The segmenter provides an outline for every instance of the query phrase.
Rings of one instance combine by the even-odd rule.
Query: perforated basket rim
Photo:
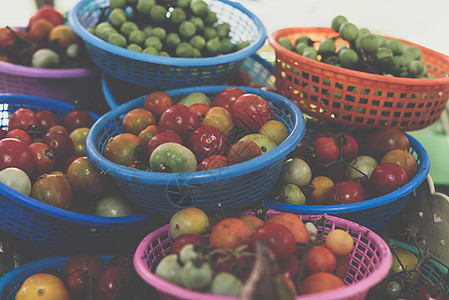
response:
[[[61,220],[60,221],[86,225],[108,227],[114,227],[124,225],[130,225],[138,223],[149,218],[149,215],[145,213],[123,217],[104,217],[87,215],[52,206],[30,197],[15,190],[0,182],[0,192],[3,198],[6,198],[15,205],[19,205],[29,210],[33,210],[36,214],[43,215]],[[43,102],[48,105],[69,111],[73,106],[73,105],[46,98],[33,96],[10,94],[0,95],[0,103],[4,103],[13,104],[13,103],[22,104],[26,103],[32,106],[39,106],[39,103]],[[99,116],[92,113],[91,114],[94,118],[98,118]]]
[[[213,93],[217,93],[226,88],[233,87],[237,87],[249,93],[257,94],[263,96],[268,94],[272,98],[276,99],[276,104],[281,104],[284,109],[286,108],[293,113],[294,128],[287,138],[278,146],[264,154],[247,161],[230,166],[211,170],[181,173],[171,173],[149,172],[118,165],[107,159],[97,150],[96,143],[96,139],[100,131],[108,125],[111,121],[133,109],[142,106],[146,96],[135,99],[121,105],[103,115],[91,128],[86,139],[86,151],[87,155],[94,165],[113,176],[126,180],[129,178],[139,181],[156,185],[161,185],[173,183],[173,179],[175,178],[184,184],[200,184],[213,182],[217,180],[223,180],[239,176],[250,173],[269,165],[284,157],[294,149],[305,134],[305,120],[299,108],[292,102],[286,98],[278,94],[260,89],[240,86],[197,86],[199,87],[182,88],[166,91],[171,97],[194,92]]]
[[[426,178],[430,170],[430,161],[428,153],[422,145],[413,137],[407,134],[406,135],[410,142],[411,147],[417,152],[421,160],[421,164],[416,175],[408,183],[396,190],[392,192],[379,197],[354,203],[335,205],[305,205],[283,204],[275,204],[272,208],[284,212],[301,213],[312,214],[323,213],[332,214],[356,212],[378,207],[384,205],[394,202],[410,193],[418,187]],[[274,201],[269,200],[265,200],[265,204],[268,205]]]
[[[59,268],[62,268],[64,264],[71,256],[52,256],[50,257],[43,258],[26,263],[8,272],[1,277],[0,278],[0,298],[4,300],[7,295],[20,281],[24,281],[27,277],[37,273],[43,269],[49,267],[54,267],[59,266]],[[105,263],[117,254],[100,254],[99,256]]]
[[[269,44],[274,48],[275,52],[279,52],[283,55],[308,64],[319,69],[327,69],[325,71],[343,74],[347,76],[359,78],[367,80],[382,82],[392,84],[414,86],[428,86],[445,84],[449,85],[449,77],[427,79],[413,78],[391,77],[377,74],[373,74],[349,69],[328,64],[305,57],[287,49],[278,43],[278,39],[293,31],[310,32],[320,32],[329,33],[333,32],[337,37],[338,33],[327,27],[288,27],[275,31],[271,34],[268,37]],[[403,39],[393,38],[407,44],[415,46],[430,53],[434,56],[438,56],[441,60],[445,60],[449,62],[449,56],[443,54],[420,45]],[[394,37],[386,37],[390,39]],[[449,69],[447,72],[449,76]]]
[[[81,0],[69,11],[68,18],[68,22],[77,35],[87,43],[111,54],[137,61],[161,65],[174,66],[196,67],[225,64],[244,59],[257,51],[265,42],[267,35],[265,27],[259,18],[253,13],[240,4],[227,0],[212,0],[225,3],[239,10],[250,17],[258,29],[258,34],[254,41],[251,42],[250,45],[241,50],[231,53],[215,57],[199,58],[189,58],[167,57],[142,53],[136,51],[132,51],[109,43],[97,37],[86,30],[79,20],[80,16],[80,9],[94,0]]]
[[[389,273],[392,263],[392,254],[386,242],[373,231],[363,226],[351,221],[342,218],[324,214],[298,215],[301,219],[310,217],[313,218],[319,218],[324,217],[328,220],[338,224],[338,226],[346,225],[347,228],[353,230],[358,233],[363,231],[364,239],[370,237],[370,241],[374,240],[379,247],[379,255],[382,259],[377,268],[366,277],[353,284],[326,292],[313,294],[296,296],[295,299],[300,300],[329,299],[343,299],[360,293],[367,292],[369,288],[377,284]],[[138,246],[134,255],[133,262],[136,271],[143,280],[155,287],[159,291],[165,294],[183,299],[192,299],[205,300],[209,299],[218,300],[230,300],[239,298],[208,294],[197,292],[175,285],[164,280],[148,270],[147,262],[144,259],[145,254],[152,241],[156,241],[161,234],[167,233],[169,229],[169,225],[165,225],[152,232],[144,238]],[[271,211],[267,214],[274,213],[279,213]]]

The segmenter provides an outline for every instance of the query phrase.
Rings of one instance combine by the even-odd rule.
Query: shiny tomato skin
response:
[[[28,133],[24,130],[18,128],[8,131],[5,137],[8,138],[15,138],[20,140],[26,144],[29,145],[32,143],[32,139]]]
[[[33,174],[34,178],[42,174],[52,172],[55,168],[56,163],[54,154],[52,150],[49,146],[45,144],[40,142],[36,142],[29,145],[29,149],[31,150],[33,157],[35,161],[35,168]]]
[[[148,154],[148,158],[150,157],[152,153],[159,145],[170,142],[177,143],[183,145],[185,145],[184,140],[175,132],[170,131],[166,131],[164,132],[160,132],[155,135],[150,139],[146,145],[147,152]]]
[[[74,129],[84,127],[90,128],[93,124],[94,122],[93,118],[87,111],[81,110],[74,110],[76,111],[72,111],[63,118],[62,123],[67,129],[69,133],[73,131]]]
[[[188,142],[190,148],[200,162],[207,157],[214,155],[222,155],[226,153],[228,149],[228,143],[226,137],[221,130],[213,126],[203,125],[190,134]]]
[[[35,162],[31,151],[28,146],[23,142],[17,139],[13,138],[5,138],[0,141],[0,170],[10,167],[15,167],[20,169],[24,171],[30,177],[35,167]]]
[[[245,91],[239,88],[235,87],[229,87],[224,89],[216,95],[212,103],[212,106],[219,106],[224,108],[230,111],[231,107],[235,100],[240,96],[246,93]]]
[[[37,111],[36,115],[39,121],[39,126],[40,130],[42,133],[42,135],[46,133],[48,129],[55,125],[59,125],[63,122],[62,121],[57,115],[50,111],[46,110],[42,110],[38,112]]]
[[[69,135],[62,132],[56,131],[49,131],[44,135],[42,139],[42,143],[47,144],[52,149],[56,159],[57,163],[64,164],[67,158],[75,152],[75,148],[72,140]]]
[[[229,161],[227,157],[223,155],[213,155],[204,159],[198,164],[197,171],[202,171],[215,169],[225,167],[229,165]]]
[[[237,125],[238,126],[251,132],[255,132],[266,122],[267,122],[271,115],[271,110],[267,101],[261,97],[254,94],[248,93],[240,96],[233,102],[231,109],[231,113]]]
[[[333,186],[330,190],[327,197],[326,204],[331,205],[336,205],[353,203],[362,201],[365,199],[364,190],[360,184],[353,181],[340,181]]]
[[[217,249],[228,249],[233,250],[240,246],[245,245],[249,245],[251,238],[252,232],[249,226],[243,221],[239,219],[235,218],[226,218],[217,223],[212,229],[209,239],[210,245]]]
[[[151,93],[145,98],[144,103],[144,108],[148,110],[153,113],[153,114],[156,118],[160,118],[160,117],[169,107],[173,106],[173,102],[171,98],[166,92],[162,91],[156,91]]]
[[[195,114],[200,122],[200,126],[201,124],[210,108],[211,107],[207,105],[202,103],[197,103],[190,106],[189,107],[190,110],[195,113]]]
[[[298,272],[300,264],[300,261],[296,255],[293,255],[287,260],[278,266],[280,266],[280,274],[292,280],[296,280],[296,276]]]
[[[32,110],[25,108],[20,108],[12,113],[9,117],[8,128],[9,132],[13,129],[19,128],[22,129],[27,130],[32,126],[38,129],[39,129],[39,121],[36,115]]]
[[[190,136],[189,135],[199,127],[199,121],[195,114],[188,107],[184,105],[177,104],[172,106],[165,111],[161,116],[159,122],[159,129],[161,132],[166,131],[172,131],[178,133],[181,138],[186,139]]]
[[[322,271],[331,273],[335,270],[336,266],[336,258],[332,251],[325,247],[320,245],[311,247],[309,251],[306,258],[305,266],[309,273],[324,272]]]
[[[294,255],[296,248],[296,243],[295,238],[292,232],[286,227],[280,224],[274,223],[265,224],[256,231],[253,238],[252,245],[253,249],[256,249],[256,240],[259,240],[265,243],[265,246],[272,250],[276,257],[279,262],[284,262],[290,259]]]
[[[183,247],[190,244],[202,244],[207,246],[208,242],[206,238],[201,235],[197,233],[184,233],[179,236],[174,240],[170,250],[171,250],[171,254],[179,254]]]

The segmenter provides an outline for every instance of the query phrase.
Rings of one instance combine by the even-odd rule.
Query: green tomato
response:
[[[217,14],[214,12],[209,10],[209,11],[205,18],[204,17],[204,22],[209,25],[216,23],[218,21]]]
[[[345,40],[349,42],[354,41],[356,38],[358,34],[358,29],[354,24],[349,22],[346,22],[342,24],[339,29],[340,37]]]
[[[165,51],[160,51],[157,55],[166,57],[170,57],[169,53],[168,53]]]
[[[194,290],[202,290],[208,286],[209,286],[212,281],[213,277],[213,271],[209,263],[203,262],[198,268],[192,261],[188,261],[184,266],[181,271],[181,281],[183,285],[187,288]]]
[[[178,57],[187,57],[185,58],[193,57],[194,51],[193,51],[194,49],[190,44],[185,42],[181,42],[176,48],[175,52]]]
[[[176,48],[181,42],[181,40],[178,34],[173,32],[171,33],[169,33],[166,38],[166,45],[171,48]]]
[[[179,34],[184,37],[188,38],[192,37],[195,33],[196,32],[196,28],[194,24],[192,22],[188,21],[183,21],[179,26]]]
[[[408,72],[410,76],[415,77],[420,76],[423,72],[425,68],[422,60],[414,60],[408,64],[407,69],[408,67]]]
[[[161,27],[155,27],[152,32],[152,35],[157,37],[162,41],[166,39],[167,34],[165,29]]]
[[[403,51],[404,55],[406,53],[410,55],[413,59],[414,60],[418,60],[422,58],[422,53],[421,49],[415,46],[409,45],[403,47]]]
[[[194,0],[190,3],[190,7],[194,15],[201,17],[206,17],[209,11],[209,9],[207,3],[202,0]]]
[[[81,154],[85,154],[85,143],[89,129],[90,128],[82,127],[81,128],[77,128],[70,133],[69,136],[71,139],[74,145],[75,152]]]
[[[200,35],[196,35],[192,37],[189,42],[192,46],[192,47],[197,49],[200,50],[204,48],[206,44],[206,40],[201,36]]]
[[[154,47],[157,51],[161,51],[163,46],[161,41],[158,37],[154,36],[152,36],[145,39],[144,43],[145,47]]]
[[[32,57],[32,66],[36,68],[52,68],[58,66],[60,59],[59,60],[59,55],[54,51],[50,49],[45,48],[41,48],[35,52],[34,53]]]
[[[240,291],[242,286],[242,282],[238,278],[232,274],[227,272],[219,272],[214,278],[211,284],[211,293],[214,294],[234,297],[238,297],[240,295]]]
[[[138,52],[142,52],[142,49],[140,45],[134,44],[129,44],[126,48],[129,50]]]
[[[128,37],[132,31],[139,30],[138,25],[137,27],[136,23],[129,21],[127,21],[123,23],[120,28],[120,31],[124,36]]]
[[[149,46],[151,47],[147,47],[141,52],[144,53],[153,55],[157,55],[159,53],[157,49],[155,47]]]
[[[218,36],[217,32],[215,28],[209,26],[205,26],[203,29],[203,35],[206,40],[209,40],[217,37]]]
[[[142,45],[146,39],[146,35],[143,31],[139,30],[133,30],[129,35],[129,43],[133,43],[135,44]]]
[[[234,46],[229,38],[223,38],[220,40],[220,44],[221,52],[222,54],[226,54],[231,52],[233,50]]]
[[[290,183],[285,185],[278,191],[278,195],[279,199],[287,204],[300,205],[304,205],[306,202],[306,197],[298,186]]]
[[[288,50],[292,50],[293,48],[293,46],[291,42],[288,38],[283,37],[279,39],[278,42],[280,45]]]
[[[198,92],[193,92],[183,97],[178,103],[178,104],[182,104],[187,106],[190,107],[191,105],[199,103],[209,105],[207,106],[211,106],[211,101],[204,93]]]
[[[210,55],[214,56],[218,56],[216,55],[220,54],[221,48],[220,50],[221,44],[217,37],[216,39],[212,39],[208,41],[207,40],[206,47],[207,51]]]
[[[96,203],[95,208],[95,213],[97,216],[108,217],[123,217],[130,216],[134,214],[133,209],[128,200],[122,196],[116,195],[108,196],[102,198]]]
[[[360,45],[363,50],[369,53],[376,53],[379,47],[379,41],[376,35],[372,34],[366,34],[360,38]]]
[[[117,8],[124,8],[126,4],[126,0],[110,0],[110,6],[112,9]]]
[[[337,15],[339,16],[334,17],[331,24],[332,29],[336,32],[339,32],[339,30],[342,24],[348,21],[346,17],[342,15]]]
[[[191,150],[184,146],[176,143],[166,143],[158,146],[152,153],[150,157],[150,166],[152,171],[157,172],[179,173],[184,172],[192,172],[196,171],[197,167],[197,161],[195,156]]]
[[[204,24],[203,20],[199,17],[193,17],[190,19],[190,23],[191,21],[195,26],[196,30],[198,30],[198,31],[203,29],[204,28]]]
[[[181,262],[185,264],[189,261],[197,260],[198,259],[202,259],[204,256],[202,252],[198,251],[197,247],[199,247],[197,245],[193,244],[188,244],[183,247],[180,252],[179,255]]]
[[[191,1],[192,0],[177,0],[177,7],[183,8],[184,9],[189,8]]]
[[[310,166],[302,159],[294,157],[296,158],[289,159],[284,162],[279,179],[281,184],[285,185],[286,184],[291,183],[301,187],[307,186],[311,182],[312,176],[312,172]]]
[[[215,26],[216,32],[217,30],[217,35],[222,38],[226,37],[230,37],[229,36],[231,29],[230,24],[228,23],[220,23],[222,24],[218,24]]]
[[[187,207],[176,212],[171,218],[169,224],[169,229],[170,235],[173,240],[179,236],[185,233],[193,233],[202,234],[206,233],[209,229],[210,223],[209,219],[206,213],[200,209],[195,207]]]
[[[143,14],[150,14],[151,10],[156,4],[155,0],[138,0],[136,10]]]
[[[117,46],[122,47],[126,47],[127,43],[127,42],[126,38],[122,35],[118,33],[113,33],[113,34],[109,36],[108,41],[110,43]]]
[[[169,18],[171,22],[175,24],[179,24],[186,20],[186,15],[185,10],[179,7],[176,7],[171,13]]]
[[[386,42],[386,46],[392,51],[393,55],[399,55],[402,53],[403,49],[403,43],[398,40],[391,39]]]
[[[156,5],[152,7],[150,12],[151,18],[152,18],[154,22],[159,23],[163,22],[166,18],[167,10],[162,6],[160,5]]]
[[[358,57],[359,59],[357,52],[349,48],[343,48],[339,51],[338,56],[338,58],[341,64],[341,66],[346,67],[350,67],[354,66],[358,61]]]
[[[116,26],[121,26],[123,23],[127,21],[127,17],[126,13],[123,9],[119,8],[116,8],[112,10],[109,16],[109,19],[112,24]]]
[[[335,43],[333,39],[324,39],[320,41],[320,43],[318,53],[327,55],[334,54],[336,50]]]
[[[266,153],[271,150],[278,146],[277,145],[273,140],[266,136],[262,134],[249,134],[240,139],[241,140],[249,140],[254,142],[258,145],[260,149],[262,154]]]
[[[247,41],[240,41],[240,43],[239,41],[235,47],[235,51],[238,51],[243,49],[249,46],[249,42]]]
[[[169,282],[179,286],[181,285],[181,272],[182,268],[180,264],[178,262],[178,256],[175,254],[171,254],[166,256],[159,262],[159,263],[156,268],[155,274],[159,277]]]

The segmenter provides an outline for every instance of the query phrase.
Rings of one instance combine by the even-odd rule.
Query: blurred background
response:
[[[449,25],[449,19],[447,13],[449,6],[448,0],[429,0],[425,1],[411,0],[380,0],[376,1],[356,0],[239,0],[239,2],[258,16],[266,27],[268,34],[278,29],[286,27],[299,27],[308,26],[329,27],[334,16],[341,14],[346,16],[348,20],[360,28],[365,27],[378,34],[388,35],[408,40],[444,54],[449,55],[449,36],[447,32]],[[36,3],[45,3],[45,0],[0,0],[0,26],[22,26],[27,23],[29,18],[37,8]],[[54,6],[61,11],[68,11],[79,1],[75,0],[53,0]]]

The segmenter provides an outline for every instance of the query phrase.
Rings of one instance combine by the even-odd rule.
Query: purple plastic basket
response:
[[[0,93],[30,95],[53,99],[72,104],[77,99],[80,103],[84,103],[96,98],[101,94],[100,81],[101,83],[101,74],[95,69],[78,68],[68,69],[44,69],[24,66],[2,61],[0,61]],[[19,31],[23,27],[17,27]]]
[[[392,265],[392,255],[386,242],[374,232],[365,227],[351,221],[328,215],[297,215],[303,220],[318,219],[324,216],[327,220],[325,228],[318,226],[319,233],[325,230],[324,239],[328,232],[337,228],[353,232],[352,236],[355,244],[354,249],[350,256],[350,263],[344,281],[348,286],[325,292],[307,295],[296,296],[296,300],[310,300],[315,299],[338,300],[349,299],[353,300],[364,299],[370,288],[382,281],[388,274]],[[183,299],[212,300],[237,300],[237,298],[209,294],[193,291],[170,283],[160,278],[154,274],[155,268],[160,259],[170,253],[172,241],[169,231],[169,224],[154,231],[144,238],[137,248],[134,257],[134,267],[141,278],[156,289],[162,299],[170,300]],[[269,217],[280,212],[271,210],[266,214]]]

